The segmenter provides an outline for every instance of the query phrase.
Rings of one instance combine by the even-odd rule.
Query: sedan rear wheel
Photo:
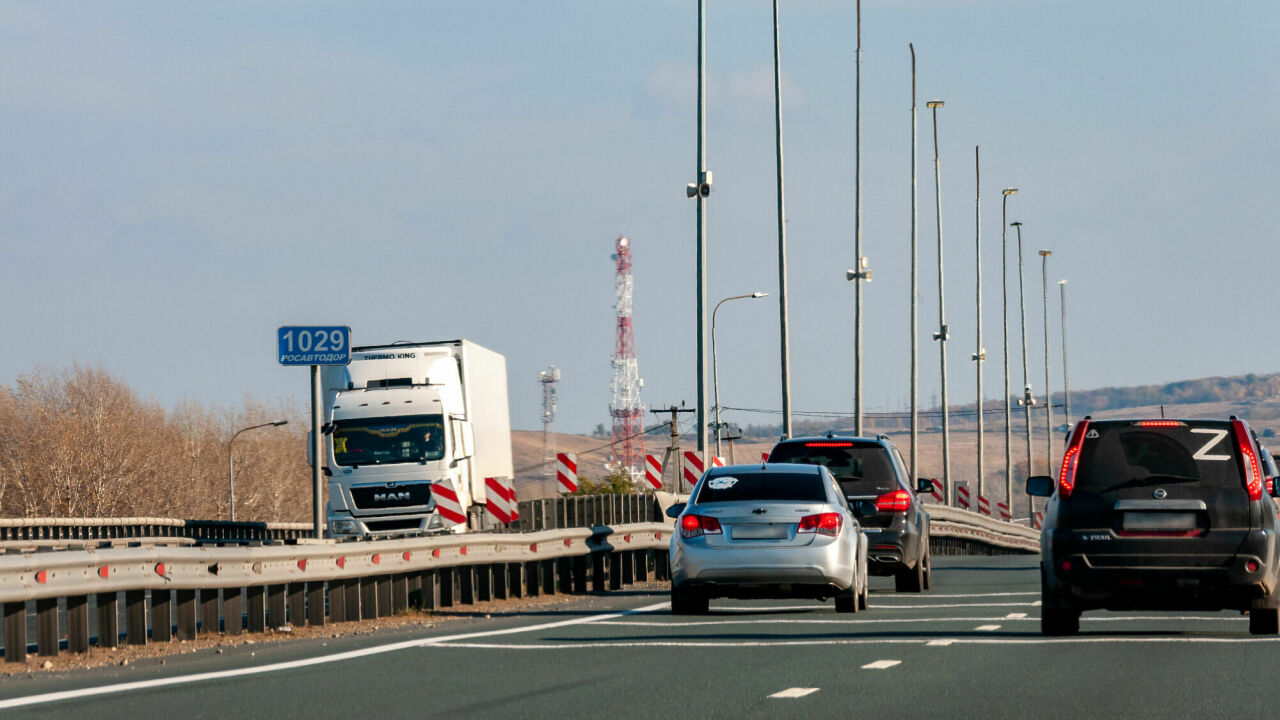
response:
[[[857,580],[858,573],[855,570],[854,581],[847,590],[839,592],[835,597],[835,608],[837,613],[856,613],[859,609],[859,598],[861,594]]]
[[[866,610],[869,606],[869,597],[868,576],[864,570],[861,590],[858,601],[859,610]]]

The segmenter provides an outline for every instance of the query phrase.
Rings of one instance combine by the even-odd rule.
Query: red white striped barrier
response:
[[[715,456],[712,460],[712,467],[724,467],[726,464],[726,458],[719,456]]]
[[[1033,517],[1032,524],[1032,528],[1039,529],[1043,527],[1043,512],[1035,512]]]
[[[455,490],[448,483],[434,483],[431,488],[435,500],[437,512],[447,524],[454,525],[465,523],[466,519],[465,512]]]
[[[705,468],[702,458],[695,451],[685,451],[683,455],[682,472],[684,480],[691,485],[696,484]]]
[[[961,484],[956,486],[957,506],[967,510],[971,508],[970,501],[970,494],[968,488]]]
[[[557,466],[556,469],[557,479],[561,487],[561,491],[569,493],[576,492],[578,487],[577,482],[577,468],[576,455],[571,453],[558,453],[556,457]]]
[[[984,496],[978,495],[978,512],[989,516],[992,514],[990,500]]]
[[[1006,520],[1011,520],[1011,516],[1008,504],[1002,502],[997,504],[997,508],[999,512],[1001,519]]]
[[[486,512],[493,519],[504,524],[509,524],[519,519],[517,500],[513,482],[510,478],[496,478],[490,477],[485,479],[486,491]]]
[[[939,503],[943,503],[943,497],[941,491],[941,484],[936,478],[934,479],[929,479],[932,485],[931,496]]]
[[[662,479],[663,475],[661,463],[657,455],[647,454],[645,466],[645,480],[654,490],[662,490]]]

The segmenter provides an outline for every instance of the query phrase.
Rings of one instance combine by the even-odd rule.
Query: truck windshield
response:
[[[404,416],[391,418],[369,418],[336,421],[333,436],[334,457],[337,464],[343,466],[429,461],[442,459],[444,454],[443,418],[441,414]]]

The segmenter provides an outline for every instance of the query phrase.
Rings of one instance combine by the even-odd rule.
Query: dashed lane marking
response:
[[[768,696],[769,698],[782,699],[791,699],[803,697],[811,694],[817,692],[820,688],[804,688],[794,687],[778,692]]]
[[[1000,629],[1001,625],[997,624],[988,624],[977,626],[974,630],[984,632],[990,631],[994,631]]]
[[[936,646],[943,647],[951,645],[954,641],[954,639],[947,638],[949,639],[941,639],[931,640],[926,643],[927,646]]]
[[[1039,605],[1039,600],[1034,603],[1026,602],[992,603],[935,603],[912,605],[890,605],[875,603],[868,605],[872,609],[893,609],[916,610],[936,608],[997,607],[1030,607]]]
[[[1041,595],[1040,591],[995,592],[985,593],[943,594],[930,592],[923,594],[915,595],[900,593],[879,593],[872,591],[872,598],[879,596],[892,597],[903,600],[940,598],[949,599],[986,597],[1003,597]]]
[[[812,618],[762,619],[725,619],[698,621],[664,621],[657,619],[649,621],[602,621],[591,624],[601,626],[622,626],[663,628],[678,627],[707,627],[737,625],[864,625],[927,623],[1016,621],[1038,622],[1041,618],[1023,613],[1013,613],[1002,617],[964,617],[958,616],[914,618],[835,619],[817,617]],[[1226,615],[1211,616],[1201,615],[1166,615],[1090,617],[1086,615],[1081,618],[1081,622],[1182,621],[1205,621],[1243,623],[1248,619],[1242,616]]]
[[[878,670],[887,669],[895,666],[901,664],[902,661],[898,660],[880,660],[861,666],[861,669],[869,669]]]
[[[625,611],[592,615],[560,621],[493,630],[417,639],[292,661],[229,670],[200,673],[40,694],[0,700],[0,709],[39,705],[63,700],[113,694],[145,689],[187,684],[204,681],[248,676],[337,662],[415,648],[433,646],[455,640],[520,633],[590,623],[635,613],[649,612],[670,607],[668,601]]]
[[[1027,613],[1010,613],[1005,616],[1005,619],[1023,619],[1027,618]]]

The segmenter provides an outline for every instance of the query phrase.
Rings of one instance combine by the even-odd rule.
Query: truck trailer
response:
[[[328,483],[327,529],[330,536],[342,537],[430,532],[459,533],[478,527],[485,498],[485,478],[510,479],[513,475],[505,357],[465,339],[353,347],[349,366],[323,366],[325,475]]]

